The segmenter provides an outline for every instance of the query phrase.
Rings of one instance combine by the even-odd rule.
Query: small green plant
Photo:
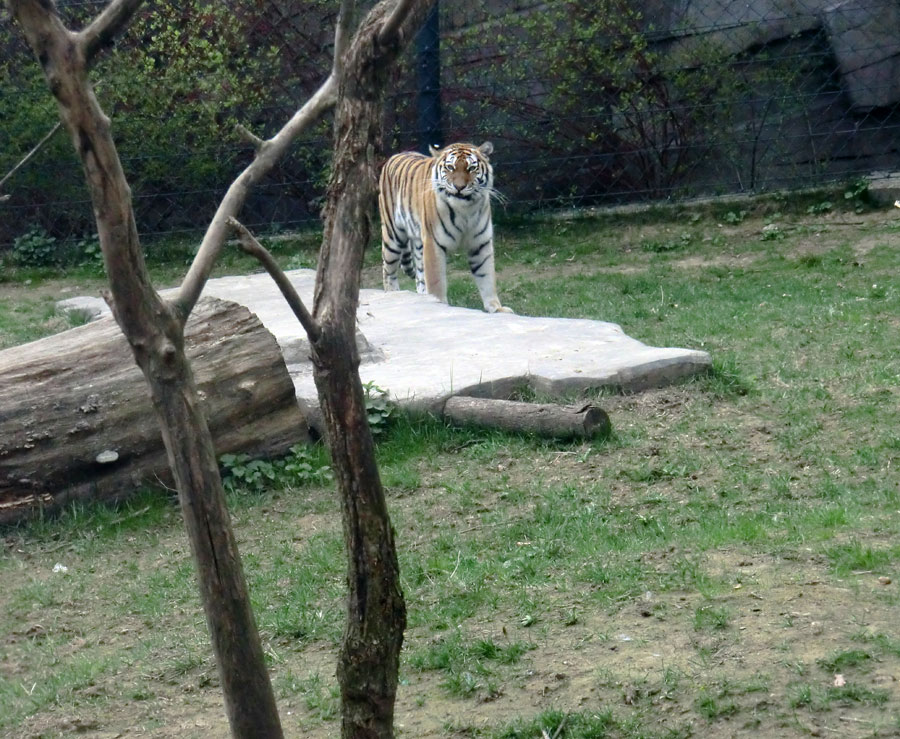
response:
[[[290,455],[279,461],[281,476],[288,482],[296,486],[303,485],[324,483],[332,479],[331,469],[326,465],[318,465],[308,446],[301,444],[290,447]]]
[[[727,700],[722,700],[718,697],[707,694],[697,699],[695,703],[697,711],[709,721],[734,715],[739,711],[738,707],[733,701]]]
[[[836,653],[824,658],[818,659],[818,664],[825,669],[831,672],[841,672],[852,667],[859,667],[864,665],[873,657],[867,651],[855,649]]]
[[[672,238],[661,240],[645,240],[640,244],[644,250],[656,253],[662,253],[669,252],[689,247],[693,240],[691,234],[687,232],[683,232],[676,238]]]
[[[761,229],[761,241],[777,241],[784,240],[786,236],[785,232],[780,228],[778,224],[772,223],[768,223]]]
[[[868,203],[869,199],[869,182],[861,177],[850,182],[844,193],[844,199],[849,203],[853,205],[856,212],[863,210]]]
[[[86,234],[76,241],[74,245],[76,254],[79,259],[79,266],[92,268],[101,273],[104,268],[103,256],[98,237],[96,235]]]
[[[254,492],[260,492],[268,487],[299,486],[326,482],[331,479],[330,468],[326,465],[317,465],[308,447],[298,443],[290,448],[290,453],[284,458],[275,460],[253,459],[247,454],[223,454],[219,459],[223,472],[223,485],[227,491],[232,492],[238,489]]]
[[[723,607],[702,606],[695,611],[694,618],[694,628],[698,631],[707,629],[712,630],[723,630],[728,627],[730,619],[730,613],[727,608]]]
[[[467,696],[479,691],[490,697],[496,690],[492,679],[495,675],[495,665],[513,665],[518,663],[526,652],[534,648],[534,645],[517,642],[505,644],[498,644],[491,639],[481,639],[469,644],[457,631],[445,639],[437,641],[426,648],[413,653],[410,658],[410,664],[414,669],[422,671],[442,671],[447,673],[443,687],[450,695]]]
[[[728,225],[737,225],[743,222],[746,217],[748,212],[745,210],[741,210],[737,211],[728,211],[725,215],[723,219]]]
[[[337,686],[329,683],[322,679],[318,673],[314,673],[305,679],[300,681],[298,685],[292,686],[302,697],[306,709],[315,717],[322,721],[332,721],[338,716],[340,701],[340,695]]]
[[[33,226],[14,240],[12,251],[13,261],[18,265],[24,267],[47,267],[54,266],[58,260],[58,250],[56,246],[56,238],[48,234],[42,227]]]
[[[226,490],[232,491],[239,487],[252,490],[262,490],[268,482],[273,482],[276,477],[276,466],[268,460],[252,459],[246,454],[225,454],[220,457],[220,463],[224,469],[223,482]]]
[[[806,211],[808,215],[816,215],[829,212],[833,209],[833,202],[826,200],[809,206]]]
[[[811,685],[806,684],[791,686],[788,696],[788,702],[791,707],[797,709],[812,706],[816,701],[817,697]]]
[[[395,405],[390,399],[387,392],[370,381],[363,385],[368,421],[373,437],[381,435],[387,430],[389,422],[395,411]]]
[[[533,718],[521,719],[495,732],[486,734],[487,739],[531,739],[544,736],[577,739],[598,739],[613,735],[621,735],[614,730],[624,728],[616,719],[611,709],[606,708],[599,712],[567,713],[554,709],[548,710]],[[626,730],[622,735],[632,735],[632,732]]]

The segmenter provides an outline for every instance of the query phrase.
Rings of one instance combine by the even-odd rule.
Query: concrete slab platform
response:
[[[650,347],[626,335],[619,325],[600,321],[496,314],[441,304],[436,298],[405,291],[386,293],[380,290],[361,290],[357,339],[361,360],[360,373],[363,383],[370,382],[387,391],[398,404],[420,410],[439,410],[448,396],[457,395],[503,398],[522,386],[553,395],[599,387],[615,387],[634,391],[668,384],[681,378],[705,371],[712,365],[707,352],[680,348]],[[280,292],[267,273],[211,279],[203,294],[244,304],[272,332],[282,349],[302,409],[314,423],[320,412],[306,337]],[[311,308],[315,277],[313,270],[295,270],[287,273],[307,306]],[[101,299],[77,298],[59,302],[58,309],[107,312],[108,308]]]
[[[609,385],[634,390],[663,385],[709,369],[712,360],[706,352],[688,349],[650,347],[626,335],[618,325],[599,321],[496,314],[441,304],[436,298],[405,291],[386,293],[380,290],[361,290],[358,318],[361,378],[387,391],[398,404],[418,409],[437,409],[452,395],[506,397],[512,389],[526,385],[538,391],[556,394]],[[318,405],[308,354],[309,348],[301,328],[271,279],[264,274],[211,279],[203,294],[239,302],[258,315],[282,347],[301,407],[314,413]],[[287,274],[310,309],[316,273],[312,270],[294,270]]]

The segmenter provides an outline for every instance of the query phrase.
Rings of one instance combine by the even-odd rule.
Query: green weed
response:
[[[727,629],[730,623],[731,617],[729,609],[722,607],[716,607],[707,605],[699,607],[695,611],[693,621],[694,629],[698,631],[709,630],[718,631]]]
[[[859,667],[864,665],[873,658],[867,651],[855,649],[839,652],[818,660],[818,664],[823,668],[831,672],[842,672],[853,667]]]
[[[315,484],[322,484],[331,480],[330,467],[322,461],[322,454],[307,446],[298,444],[291,447],[288,455],[280,459],[252,459],[246,454],[223,454],[219,459],[223,472],[223,484],[226,491],[233,492],[240,490],[257,493],[270,488],[299,487]]]
[[[519,642],[500,644],[491,639],[476,639],[470,642],[457,630],[423,648],[412,651],[407,660],[411,668],[421,671],[441,671],[447,673],[444,682],[444,688],[452,696],[466,696],[478,691],[490,695],[496,692],[495,674],[497,666],[515,665],[532,646]]]
[[[611,710],[607,709],[599,712],[567,713],[557,710],[544,711],[537,718],[522,720],[500,730],[486,734],[489,739],[532,739],[543,736],[556,736],[560,739],[602,739],[613,735],[619,725]]]

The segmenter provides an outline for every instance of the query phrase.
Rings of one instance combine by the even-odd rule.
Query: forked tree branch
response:
[[[335,47],[332,70],[326,80],[308,101],[301,107],[281,130],[268,140],[261,140],[251,134],[250,138],[256,149],[254,160],[231,184],[208,227],[197,253],[174,301],[173,305],[182,322],[186,321],[198,299],[221,252],[230,227],[229,219],[237,216],[253,186],[263,178],[283,156],[293,141],[325,112],[336,104],[341,68],[341,60],[350,40],[349,26],[355,4],[354,0],[342,0],[335,31]]]
[[[237,124],[235,128],[240,138],[254,147],[258,152],[264,145],[265,141],[254,134],[248,128],[241,124]]]
[[[63,121],[59,120],[41,140],[11,169],[0,180],[0,191],[2,191],[3,185],[11,178],[14,173],[20,169],[38,153],[50,140],[54,135],[63,125]],[[10,194],[0,195],[0,203],[10,198]],[[102,80],[94,84],[94,91],[98,90],[103,83]]]
[[[198,574],[198,581],[233,736],[240,739],[283,736],[276,705],[225,500],[211,436],[184,348],[184,323],[153,289],[140,245],[129,188],[111,133],[109,121],[96,99],[86,73],[90,57],[113,37],[140,4],[139,0],[117,0],[80,36],[63,25],[52,0],[5,0],[20,23],[44,73],[83,166],[94,209],[97,228],[112,293],[115,316],[146,379],[172,471],[179,490],[184,520]]]
[[[337,92],[337,77],[332,73],[316,92],[275,136],[258,144],[255,158],[230,185],[207,229],[197,253],[172,304],[182,323],[186,321],[198,299],[220,254],[230,227],[228,219],[237,215],[243,206],[252,187],[264,177],[282,157],[294,139],[314,122],[328,109],[335,104]]]
[[[90,24],[77,34],[78,41],[82,48],[85,60],[89,65],[96,54],[105,47],[110,45],[116,35],[128,25],[135,12],[140,8],[145,0],[113,0]]]
[[[393,739],[392,727],[400,653],[406,619],[393,532],[375,457],[374,444],[368,427],[364,392],[359,375],[359,355],[355,339],[361,267],[374,213],[377,176],[375,150],[381,138],[384,94],[393,77],[391,68],[405,43],[416,32],[432,0],[414,0],[398,5],[396,0],[385,0],[375,6],[363,20],[341,62],[340,94],[335,114],[334,155],[324,214],[324,235],[318,263],[313,314],[321,329],[321,339],[311,343],[313,372],[340,497],[343,529],[347,551],[347,618],[341,643],[337,673],[341,691],[343,739]],[[389,16],[397,26],[386,34],[387,44],[379,38]]]
[[[311,342],[317,341],[320,334],[320,328],[306,308],[295,288],[270,253],[253,235],[249,230],[234,217],[229,217],[228,224],[238,235],[241,249],[246,253],[256,258],[266,270],[276,284],[302,326]]]

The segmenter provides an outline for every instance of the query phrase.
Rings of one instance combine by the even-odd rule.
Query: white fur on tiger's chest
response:
[[[477,193],[468,199],[456,198],[436,191],[436,208],[438,219],[434,227],[436,241],[449,252],[463,248],[468,250],[479,242],[492,237],[491,211],[489,197],[486,193]]]

